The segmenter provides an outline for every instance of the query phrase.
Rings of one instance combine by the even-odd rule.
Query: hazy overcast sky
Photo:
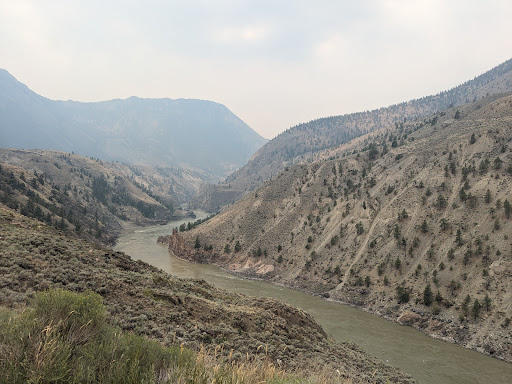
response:
[[[52,99],[96,101],[133,96],[208,99],[224,104],[264,137],[271,138],[290,126],[316,118],[376,108],[442,91],[464,82],[512,57],[512,0],[424,0],[294,1],[276,0],[241,1],[229,0],[137,1],[123,0],[45,1],[0,0],[0,65],[37,93]]]

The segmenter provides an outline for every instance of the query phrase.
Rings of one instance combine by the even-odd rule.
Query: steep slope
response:
[[[162,181],[149,171],[117,163],[109,163],[62,152],[37,150],[32,151],[0,149],[0,201],[25,214],[62,229],[68,230],[88,239],[110,244],[114,243],[118,233],[122,227],[131,223],[143,225],[162,223],[188,214],[175,207],[174,199],[167,193],[172,183],[172,179],[161,176]],[[179,175],[178,181],[184,180],[183,175]],[[174,185],[174,189],[178,191],[181,186]]]
[[[502,64],[479,76],[450,90],[434,95],[375,110],[339,116],[326,117],[292,127],[270,141],[254,154],[250,161],[239,170],[231,175],[220,185],[209,185],[194,201],[195,205],[212,211],[238,200],[245,192],[253,190],[288,165],[306,162],[314,158],[314,154],[329,148],[335,148],[355,138],[378,129],[398,125],[406,120],[413,120],[445,110],[451,106],[458,106],[487,96],[512,90],[512,58]]]
[[[512,259],[512,96],[508,94],[488,98],[389,130],[382,130],[359,140],[352,146],[324,161],[291,166],[237,203],[190,232],[178,233],[163,239],[178,256],[196,261],[214,263],[237,273],[283,284],[361,307],[392,320],[412,325],[435,337],[445,339],[512,362]]]
[[[36,292],[53,288],[79,292],[94,291],[102,296],[110,323],[119,326],[123,331],[136,333],[156,340],[165,345],[185,346],[198,351],[202,346],[218,356],[229,357],[234,364],[241,364],[247,359],[255,360],[264,359],[285,369],[307,375],[326,374],[325,378],[332,378],[336,368],[342,373],[330,382],[364,383],[369,381],[377,383],[395,382],[410,383],[414,380],[395,369],[379,362],[351,343],[338,343],[328,338],[322,328],[302,310],[269,298],[254,298],[222,291],[200,280],[184,280],[173,277],[141,261],[134,261],[125,254],[93,246],[87,242],[68,237],[61,232],[18,214],[0,204],[0,307],[23,308]]]
[[[142,99],[134,97],[124,100],[114,100],[91,103],[83,103],[72,101],[54,101],[38,95],[12,77],[7,71],[0,69],[0,142],[3,147],[34,149],[52,149],[100,158],[104,160],[116,160],[128,163],[177,167],[200,171],[204,180],[215,181],[244,164],[254,152],[263,145],[266,141],[224,106],[210,101],[179,99]]]

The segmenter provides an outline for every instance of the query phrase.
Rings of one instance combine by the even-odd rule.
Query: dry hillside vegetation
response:
[[[243,199],[195,229],[163,239],[179,257],[220,265],[236,273],[280,283],[362,308],[392,320],[411,325],[429,334],[508,361],[512,361],[512,179],[512,96],[508,94],[484,99],[414,122],[408,122],[359,140],[359,151],[338,153],[338,158],[289,167]]]
[[[0,201],[26,215],[55,226],[63,230],[72,231],[88,239],[110,244],[114,242],[118,232],[124,225],[135,224],[153,224],[166,222],[176,217],[181,217],[188,213],[174,208],[174,199],[167,193],[172,187],[173,180],[163,168],[158,172],[150,168],[129,166],[117,163],[111,163],[61,152],[33,150],[34,151],[0,149]],[[177,191],[182,189],[174,187]]]
[[[332,148],[336,148],[360,136],[391,125],[398,125],[406,120],[416,120],[445,110],[451,106],[459,106],[495,94],[512,91],[512,59],[511,59],[485,73],[450,90],[437,94],[375,110],[318,119],[292,127],[271,140],[255,153],[247,164],[227,178],[222,185],[208,185],[193,201],[195,205],[211,211],[215,211],[226,205],[233,203],[246,193],[253,190],[278,173],[286,166],[310,161],[315,158],[316,153]]]
[[[127,333],[131,332],[157,341],[166,346],[183,346],[202,353],[204,359],[215,359],[211,369],[223,360],[236,367],[247,362],[246,368],[255,369],[254,378],[261,367],[296,374],[303,377],[320,377],[319,382],[341,383],[346,382],[359,383],[414,382],[411,378],[369,356],[352,343],[337,343],[329,338],[318,324],[302,310],[269,298],[253,298],[220,290],[200,280],[186,280],[175,278],[141,261],[134,261],[125,254],[93,246],[88,242],[69,237],[54,228],[23,216],[0,204],[0,308],[21,309],[39,292],[49,289],[62,289],[79,293],[91,291],[101,295],[106,309],[107,322]],[[0,348],[0,361],[5,361],[13,356],[1,357],[7,349]],[[258,382],[256,379],[236,382]],[[64,369],[57,364],[56,368]]]

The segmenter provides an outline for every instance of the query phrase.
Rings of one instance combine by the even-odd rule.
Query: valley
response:
[[[506,94],[493,96],[416,121],[385,128],[354,141],[351,147],[341,147],[324,160],[290,166],[241,200],[197,228],[160,239],[180,258],[217,265],[242,276],[270,281],[364,309],[388,319],[412,326],[434,337],[459,344],[507,361],[512,361],[512,335],[510,330],[512,281],[510,271],[512,221],[510,203],[512,194],[510,142],[512,138],[512,95]]]
[[[330,157],[333,149],[351,146],[351,142],[369,133],[383,129],[399,128],[406,121],[422,120],[436,113],[440,113],[449,108],[458,106],[493,95],[512,91],[512,58],[473,79],[451,89],[429,96],[369,111],[359,112],[345,115],[324,117],[291,127],[275,137],[258,150],[244,166],[231,174],[220,184],[210,184],[192,199],[191,206],[217,212],[221,208],[232,204],[249,192],[254,190],[268,180],[278,175],[285,167],[297,164],[305,164]]]
[[[155,224],[163,224],[174,218],[193,216],[192,212],[181,209],[180,204],[186,196],[194,193],[193,189],[197,179],[192,175],[178,170],[136,166],[84,157],[68,153],[44,150],[26,150],[0,149],[0,201],[11,208],[18,209],[24,214],[91,241],[106,244],[114,244],[121,229],[127,226],[137,226]]]
[[[360,383],[369,382],[384,383],[388,382],[413,383],[413,379],[399,370],[381,362],[350,342],[334,341],[313,318],[302,310],[272,298],[247,296],[225,291],[199,279],[180,279],[144,262],[134,260],[127,254],[91,244],[87,241],[74,238],[56,229],[24,216],[0,205],[0,326],[0,367],[10,368],[25,356],[11,355],[5,345],[4,323],[12,313],[20,313],[34,298],[37,292],[52,290],[64,290],[76,293],[95,292],[105,304],[106,322],[125,335],[135,334],[157,342],[163,346],[179,348],[210,355],[232,369],[264,363],[267,367],[287,372],[291,383],[296,376],[316,382],[337,383],[341,382]],[[43,370],[51,365],[63,352],[55,348],[45,350],[45,354],[29,353],[28,361],[36,360],[38,369]],[[215,372],[212,364],[210,375]]]
[[[375,110],[317,119],[291,127],[268,142],[221,104],[203,100],[129,98],[90,103],[51,100],[37,94],[0,68],[0,155],[0,321],[19,321],[44,291],[73,300],[84,300],[90,290],[101,303],[108,329],[149,339],[166,348],[187,350],[200,361],[206,348],[221,364],[206,369],[211,380],[220,370],[261,365],[293,382],[360,383],[459,383],[510,382],[512,371],[512,59],[448,91]],[[2,355],[9,347],[0,343],[0,362]]]
[[[261,279],[257,280],[236,277],[231,273],[208,264],[191,263],[177,258],[169,253],[165,247],[155,242],[158,237],[179,226],[184,221],[176,221],[164,226],[154,226],[141,229],[130,229],[123,231],[114,250],[125,252],[134,258],[145,262],[181,278],[203,279],[215,286],[231,292],[260,297],[271,297],[300,308],[310,315],[325,329],[326,333],[338,341],[350,341],[356,343],[366,352],[410,374],[417,382],[426,384],[459,383],[508,382],[512,376],[512,367],[506,363],[458,346],[433,339],[409,327],[399,325],[358,309],[278,285],[267,283]],[[206,213],[196,212],[198,218],[206,217]]]
[[[341,1],[150,1],[22,1],[0,1],[0,384],[512,384],[512,98],[512,1],[470,2],[385,0]]]

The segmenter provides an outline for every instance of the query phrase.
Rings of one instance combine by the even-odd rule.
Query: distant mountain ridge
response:
[[[134,164],[157,165],[186,168],[202,172],[205,180],[215,181],[244,164],[266,141],[223,105],[210,101],[190,99],[143,99],[136,97],[97,102],[56,101],[40,96],[18,81],[5,70],[0,69],[0,146],[29,149],[50,149],[76,153],[106,160],[116,160]]]
[[[321,118],[292,127],[271,140],[258,150],[247,164],[232,174],[220,185],[209,185],[195,201],[195,205],[211,210],[215,210],[224,205],[231,204],[248,191],[253,190],[288,165],[314,160],[315,155],[324,150],[335,148],[355,138],[378,129],[389,127],[402,123],[406,120],[416,120],[447,109],[451,106],[458,106],[491,95],[512,91],[512,58],[479,76],[447,91],[375,110]]]

